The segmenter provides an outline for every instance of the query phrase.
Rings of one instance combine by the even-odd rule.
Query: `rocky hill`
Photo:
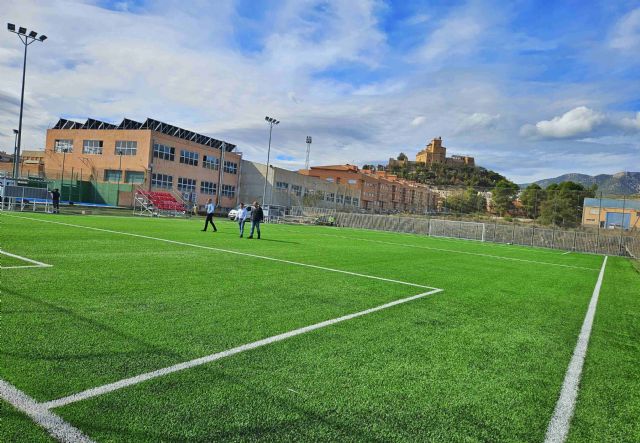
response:
[[[558,177],[540,180],[535,182],[543,188],[553,183],[558,183],[568,181],[572,181],[588,187],[594,184],[598,185],[598,192],[605,194],[612,194],[623,195],[640,194],[640,172],[620,172],[612,175],[602,174],[593,176],[576,173],[565,174]],[[519,187],[524,188],[529,184],[523,184]]]

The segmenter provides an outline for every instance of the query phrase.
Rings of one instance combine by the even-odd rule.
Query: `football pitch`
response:
[[[333,227],[262,225],[262,240],[239,238],[236,223],[217,220],[218,232],[201,232],[203,220],[4,213],[0,215],[0,395],[0,441],[76,441],[528,441],[640,441],[640,275],[628,259],[443,238]]]

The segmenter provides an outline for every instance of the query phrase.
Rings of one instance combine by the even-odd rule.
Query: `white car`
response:
[[[235,220],[240,209],[238,206],[238,208],[230,210],[228,214],[228,219],[231,220]],[[247,212],[247,220],[250,220],[252,207],[250,206],[246,206]]]

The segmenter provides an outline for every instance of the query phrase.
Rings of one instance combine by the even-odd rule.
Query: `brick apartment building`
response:
[[[127,119],[116,125],[90,119],[83,123],[62,119],[47,132],[45,151],[45,173],[49,179],[60,178],[64,169],[65,178],[73,169],[75,177],[89,178],[92,182],[113,183],[129,185],[129,192],[120,192],[117,200],[120,205],[131,205],[132,188],[139,187],[146,190],[168,191],[179,193],[183,199],[194,201],[201,206],[209,198],[213,198],[221,209],[234,207],[237,202],[241,154],[234,151],[235,145],[184,129],[151,119],[142,123]]]
[[[299,170],[300,174],[317,177],[332,183],[346,185],[357,191],[362,209],[370,210],[378,212],[392,212],[401,211],[422,213],[436,206],[436,197],[426,185],[406,180],[400,179],[396,176],[383,171],[360,170],[356,165],[341,165],[315,166],[307,170]]]

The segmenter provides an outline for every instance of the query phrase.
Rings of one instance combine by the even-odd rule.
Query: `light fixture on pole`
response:
[[[22,137],[22,123],[24,99],[27,52],[27,47],[36,41],[43,42],[48,38],[44,35],[42,35],[37,39],[38,32],[32,30],[27,36],[27,29],[23,27],[19,27],[17,32],[15,24],[9,23],[7,25],[8,31],[17,34],[20,40],[24,45],[23,73],[22,78],[21,100],[20,105],[18,135],[14,161],[14,178],[18,179],[19,175],[20,154]]]
[[[305,170],[308,170],[309,168],[309,164],[310,150],[312,141],[312,137],[311,136],[307,136],[306,138],[307,148],[306,153]]]
[[[269,171],[270,149],[271,145],[272,133],[273,125],[277,125],[281,122],[271,117],[266,116],[265,119],[269,125],[270,129],[269,134],[269,141],[268,146],[267,161],[265,174],[265,178],[263,192],[263,196],[262,203],[264,207],[266,204],[265,200],[266,196],[267,183]]]

